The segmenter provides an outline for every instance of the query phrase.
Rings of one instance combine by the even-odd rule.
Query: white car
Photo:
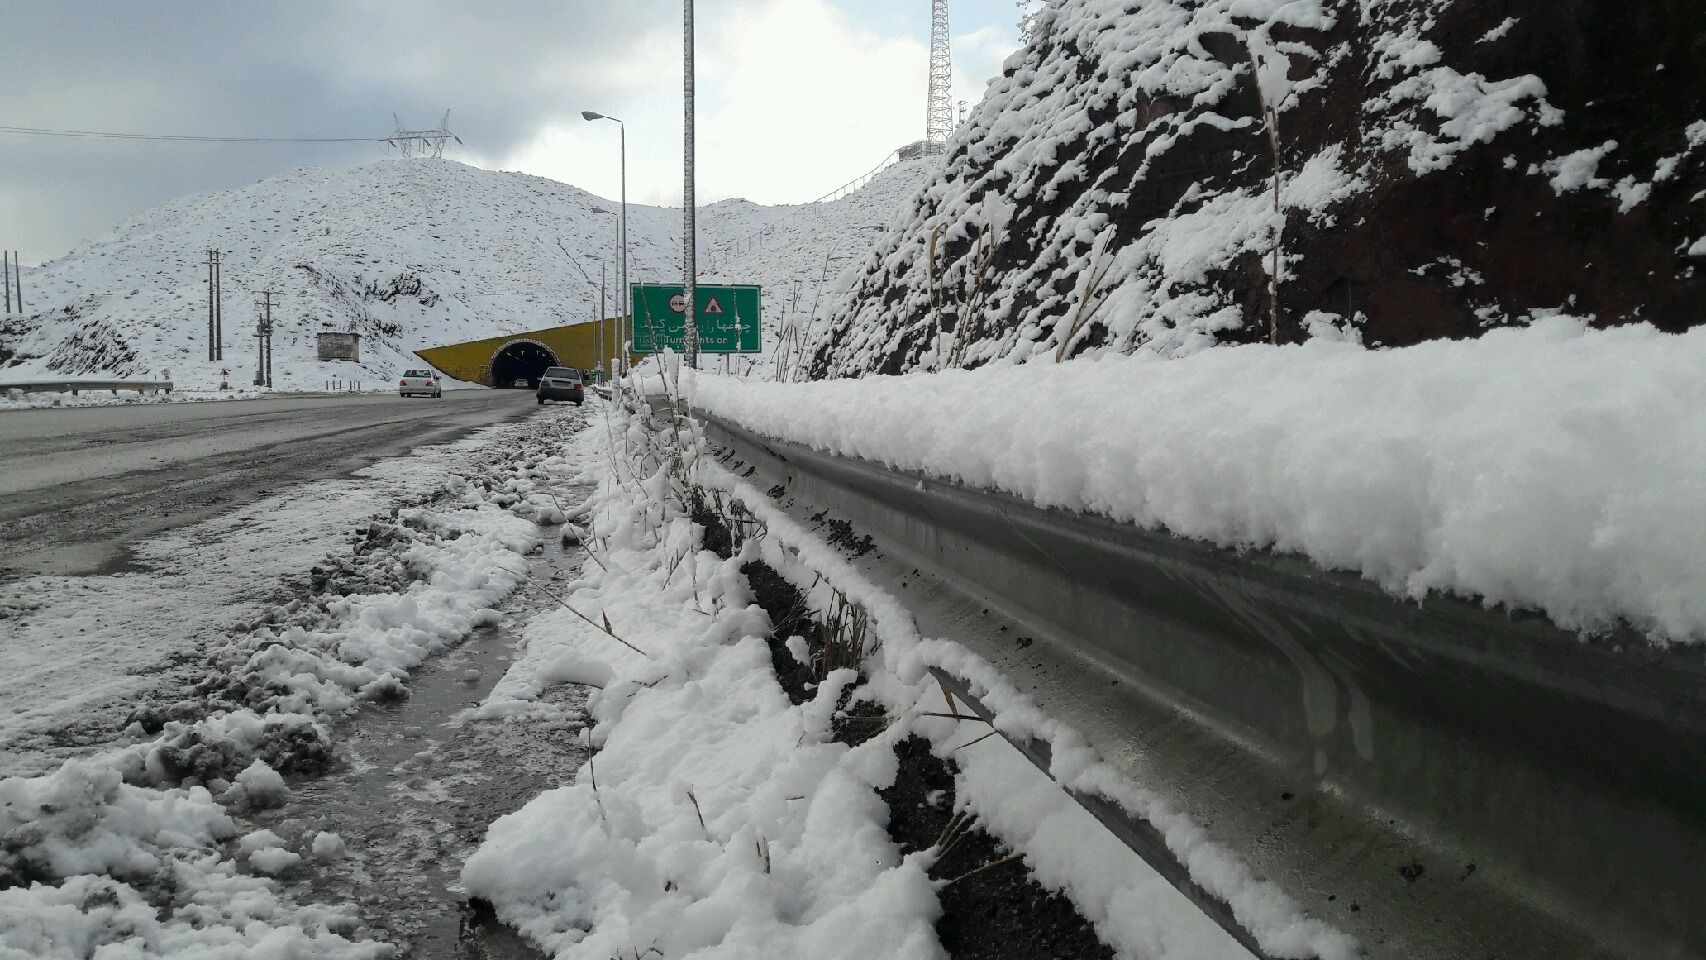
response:
[[[420,395],[438,398],[442,397],[442,388],[438,375],[429,369],[405,370],[399,381],[399,395],[403,397]]]

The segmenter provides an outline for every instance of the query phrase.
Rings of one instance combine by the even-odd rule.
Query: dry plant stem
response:
[[[965,715],[926,711],[918,713],[917,716],[934,717],[958,720],[969,720],[988,724],[991,722],[979,716],[971,715]]]
[[[949,838],[955,834],[963,820],[967,819],[967,814],[963,811],[953,814],[936,841],[931,845],[939,850]]]
[[[709,832],[703,817],[702,811],[694,793],[688,789],[687,794],[695,810],[696,816],[701,827],[708,835]]]
[[[973,875],[1021,860],[1022,854],[1014,854],[1002,859],[986,864],[944,882],[937,890],[941,890]]]
[[[996,735],[999,731],[991,730],[991,731],[968,742],[952,749],[948,752],[956,752],[976,744]]]
[[[599,559],[593,551],[584,542],[580,545],[587,556],[590,559],[602,569],[608,572],[608,568],[603,561]]]
[[[938,684],[952,715],[954,719],[960,719],[960,715],[957,707],[957,703],[956,699],[946,686],[945,682],[938,678]]]
[[[1072,344],[1083,330],[1091,323],[1106,301],[1107,293],[1096,296],[1113,265],[1113,259],[1104,257],[1105,250],[1099,250],[1093,255],[1091,269],[1086,275],[1087,280],[1065,335],[1060,341],[1056,353],[1056,362],[1064,362]]]
[[[933,847],[937,852],[934,866],[942,863],[961,841],[970,834],[974,821],[968,812],[962,812],[952,817],[943,834]]]
[[[1269,335],[1270,343],[1278,345],[1279,339],[1279,296],[1280,260],[1284,222],[1280,202],[1280,147],[1277,116],[1261,88],[1259,69],[1253,48],[1247,48],[1252,68],[1252,80],[1255,87],[1272,153],[1272,170],[1271,177],[1273,208],[1277,221],[1275,229],[1270,277],[1270,324]]]
[[[596,752],[589,752],[588,759],[588,768],[596,804],[598,808],[601,822],[605,820],[605,814],[599,789],[597,783],[595,762]]]
[[[550,486],[542,481],[537,482],[538,488],[544,491],[565,518],[569,517],[569,511],[562,504]]]
[[[551,599],[576,616],[590,625],[601,630],[621,644],[649,659],[655,659],[649,654],[620,637],[611,628],[606,616],[603,625],[592,620],[546,588],[529,575],[527,581],[546,596]]]

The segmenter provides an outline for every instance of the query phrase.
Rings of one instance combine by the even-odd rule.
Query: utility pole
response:
[[[12,311],[12,288],[10,255],[9,251],[0,251],[4,256],[4,278],[6,311],[9,315]]]
[[[699,340],[697,325],[696,274],[696,208],[694,175],[695,161],[695,110],[694,91],[695,81],[693,0],[684,0],[684,282],[684,344],[688,366],[693,369],[698,368]]]
[[[265,386],[269,389],[273,387],[273,323],[270,316],[270,304],[267,312],[265,330]]]
[[[600,297],[600,303],[599,332],[598,337],[600,354],[598,360],[598,368],[602,374],[609,357],[605,349],[605,339],[604,332],[608,322],[609,315],[606,283],[607,279],[607,265],[601,262]]]
[[[619,119],[591,111],[582,111],[582,118],[588,121],[609,120],[618,124],[620,136],[620,167],[621,173],[620,190],[621,208],[618,232],[619,259],[618,264],[618,286],[623,305],[622,316],[617,325],[617,335],[618,345],[622,352],[621,362],[614,374],[620,374],[626,367],[630,355],[626,346],[633,338],[633,321],[628,283],[629,258],[626,231],[625,142],[625,123]]]
[[[215,338],[215,344],[216,360],[223,360],[222,301],[221,271],[222,257],[222,252],[215,251],[213,268],[214,272]]]
[[[258,319],[256,336],[257,340],[257,371],[254,385],[271,387],[271,336],[272,330],[271,311],[273,291],[267,290],[262,292],[264,297],[263,312]]]
[[[24,310],[24,302],[21,283],[21,261],[19,251],[13,250],[11,260],[13,281],[16,285],[15,298],[15,310],[21,314]]]
[[[207,255],[208,278],[207,282],[208,294],[208,357],[210,362],[219,360],[217,345],[218,336],[215,311],[216,294],[215,275],[214,271],[218,255],[218,250],[208,249]]]

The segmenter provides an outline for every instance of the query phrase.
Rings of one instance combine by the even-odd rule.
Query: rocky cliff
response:
[[[1464,337],[1562,312],[1605,325],[1644,321],[1674,331],[1706,320],[1706,2],[1692,0],[1208,0],[1057,0],[949,145],[944,169],[862,266],[810,365],[818,377],[1150,350],[1173,356],[1222,343],[1356,336],[1372,346]]]

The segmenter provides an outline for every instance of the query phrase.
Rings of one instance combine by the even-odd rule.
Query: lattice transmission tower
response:
[[[404,157],[421,156],[430,156],[434,158],[441,158],[446,142],[452,140],[461,145],[462,141],[448,129],[448,118],[449,110],[446,111],[439,127],[432,130],[405,130],[395,114],[396,130],[385,142],[391,147],[397,148]]]
[[[932,20],[926,138],[926,153],[942,153],[954,126],[954,108],[951,96],[951,60],[949,42],[949,23],[948,0],[932,0]]]

